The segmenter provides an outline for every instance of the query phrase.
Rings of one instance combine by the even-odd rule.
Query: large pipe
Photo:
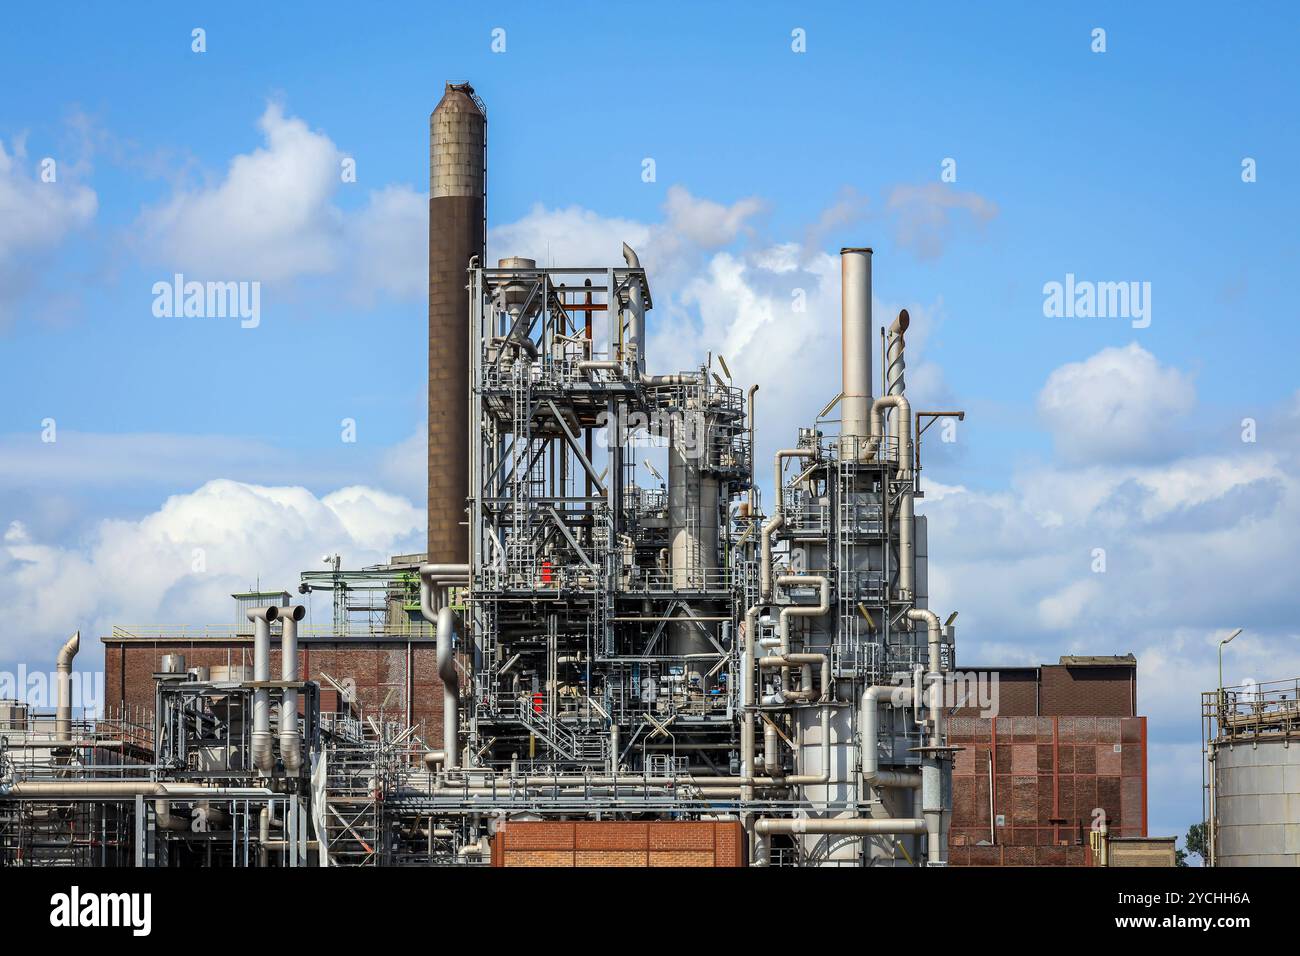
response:
[[[55,736],[62,741],[71,737],[72,708],[71,699],[71,682],[72,662],[79,650],[80,633],[78,629],[62,646],[56,658],[56,677],[57,687]]]
[[[929,683],[927,707],[931,726],[930,749],[923,758],[922,771],[922,808],[929,827],[929,856],[932,862],[942,862],[947,857],[943,837],[942,771],[938,748],[944,745],[943,695],[944,687],[941,658],[942,626],[936,613],[927,609],[909,609],[906,614],[908,621],[926,624],[929,658],[927,671]]]
[[[865,443],[869,433],[869,415],[872,405],[871,378],[872,349],[871,248],[842,248],[841,253],[842,293],[842,444],[849,446],[841,450],[841,457],[860,460],[865,457]]]
[[[279,739],[281,757],[287,774],[296,774],[302,769],[302,738],[298,722],[298,703],[299,693],[296,688],[285,687],[282,692]],[[283,682],[294,683],[299,681],[298,660],[297,623],[305,617],[306,609],[304,605],[295,605],[280,612],[279,617],[282,622],[282,638],[281,649],[282,657],[281,678]]]
[[[469,565],[451,565],[427,564],[419,568],[421,613],[427,621],[435,625],[437,645],[437,664],[439,676],[443,684],[443,736],[442,761],[449,770],[459,766],[458,733],[459,678],[454,664],[452,644],[456,628],[456,615],[450,607],[435,608],[433,597],[434,586],[449,581],[468,583]]]
[[[867,686],[862,695],[860,707],[862,768],[863,783],[871,787],[917,788],[922,784],[919,774],[896,771],[883,771],[879,769],[878,739],[879,727],[879,708],[881,701],[900,708],[908,706],[913,702],[913,692],[910,688],[883,685]]]
[[[17,782],[7,789],[0,790],[0,799],[55,799],[70,798],[128,799],[137,796],[188,799],[252,798],[270,795],[272,791],[259,787],[209,787],[191,786],[144,780],[103,780],[29,781]]]
[[[761,818],[755,822],[755,831],[763,835],[782,834],[838,834],[861,835],[911,835],[925,833],[927,824],[924,819],[902,818]]]
[[[259,685],[254,688],[253,707],[252,754],[254,766],[264,774],[268,775],[274,770],[273,738],[270,729],[270,695],[265,683],[270,681],[270,624],[279,618],[280,609],[275,606],[248,609],[247,617],[254,625],[254,682]]]
[[[897,408],[899,420],[894,424],[898,442],[898,461],[895,474],[896,479],[904,485],[899,508],[899,599],[905,601],[914,598],[914,582],[915,560],[914,549],[915,525],[913,484],[912,416],[910,404],[902,394],[881,396],[872,404],[870,437],[867,457],[876,456],[883,440],[884,426],[883,413],[886,408]]]
[[[486,119],[470,84],[449,84],[430,118],[428,430],[427,554],[429,558],[460,562],[468,561],[468,535],[464,523],[469,484],[470,446],[477,436],[469,436],[469,302],[466,271],[472,261],[485,261],[485,161]]]
[[[645,311],[641,283],[636,277],[629,277],[629,300],[631,316],[631,325],[628,343],[634,353],[637,372],[643,375],[646,365],[644,347],[645,337]],[[622,251],[627,265],[632,269],[641,269],[638,256],[627,243],[623,243]]]
[[[904,378],[905,364],[904,350],[905,346],[904,336],[910,324],[909,312],[905,309],[900,311],[898,316],[888,329],[887,346],[887,370],[886,393],[890,395],[900,395],[905,393],[905,382]]]
[[[814,605],[801,605],[793,604],[784,606],[779,614],[779,632],[781,657],[791,658],[790,618],[822,616],[830,611],[830,581],[828,577],[819,575],[789,575],[776,577],[776,584],[786,588],[806,585],[818,587],[818,603]],[[782,668],[782,694],[786,700],[809,699],[807,691],[791,692],[789,686],[789,666]]]
[[[458,738],[458,725],[459,679],[455,666],[452,647],[457,625],[455,612],[449,607],[443,607],[438,613],[436,629],[438,674],[443,684],[443,750],[448,770],[459,766]]]

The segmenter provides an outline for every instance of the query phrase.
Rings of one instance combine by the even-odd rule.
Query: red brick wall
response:
[[[1040,711],[1043,716],[1086,716],[1131,717],[1135,715],[1134,700],[1134,682],[1136,670],[1132,667],[1069,667],[1061,665],[1044,665],[1041,669],[1041,682]]]
[[[492,840],[492,865],[497,866],[548,866],[553,867],[620,866],[734,867],[742,865],[741,831],[739,822],[693,821],[618,822],[589,821],[522,821],[506,823]]]
[[[962,748],[955,754],[953,772],[953,812],[949,836],[950,865],[1088,865],[1087,837],[1097,808],[1103,809],[1113,837],[1146,837],[1146,717],[1000,717],[995,720],[955,716],[948,723],[950,744]],[[990,762],[993,766],[994,816],[1003,815],[1006,825],[993,828],[994,844],[990,843]]]
[[[1037,668],[997,669],[998,680],[997,715],[1003,717],[1035,717],[1088,716],[1135,717],[1135,668],[1128,666],[1085,666],[1043,665]],[[966,706],[952,710],[954,716],[980,716],[980,706]],[[990,674],[995,672],[973,669],[973,673]]]
[[[435,643],[431,641],[359,641],[299,641],[299,672],[305,680],[319,680],[323,672],[338,681],[355,680],[357,698],[367,715],[389,714],[404,720],[409,696],[413,721],[421,726],[417,732],[428,741],[441,741],[442,720],[442,685],[437,676]],[[128,706],[152,713],[155,700],[153,675],[158,669],[165,654],[184,654],[187,666],[252,665],[252,639],[232,639],[180,641],[105,641],[105,706],[112,712]],[[281,674],[278,638],[272,638],[271,673],[275,679]]]

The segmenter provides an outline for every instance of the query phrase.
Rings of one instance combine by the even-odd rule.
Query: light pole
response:
[[[1222,700],[1223,690],[1223,647],[1242,633],[1243,628],[1237,628],[1226,638],[1220,641],[1218,649],[1219,663],[1219,681],[1218,681],[1220,697]]]
[[[1209,775],[1210,795],[1209,831],[1208,835],[1209,864],[1212,868],[1217,865],[1217,784],[1216,771],[1212,762],[1214,758],[1214,748],[1211,743],[1208,756],[1211,762],[1207,769]],[[1223,647],[1242,633],[1243,628],[1237,628],[1226,638],[1220,641],[1218,647],[1219,668],[1218,699],[1215,719],[1217,727],[1216,735],[1222,732],[1225,703],[1223,681]]]

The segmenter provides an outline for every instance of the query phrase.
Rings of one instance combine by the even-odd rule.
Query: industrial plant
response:
[[[739,381],[723,356],[705,351],[691,368],[661,368],[647,345],[655,315],[652,279],[629,244],[600,262],[541,265],[530,248],[486,260],[486,109],[468,84],[449,84],[430,119],[427,551],[356,569],[334,555],[291,586],[332,597],[332,623],[310,628],[290,589],[235,594],[227,627],[116,627],[103,637],[107,698],[101,717],[73,720],[70,686],[80,633],[58,652],[57,709],[41,715],[18,701],[0,703],[0,865],[218,867],[608,865],[826,867],[1097,863],[1090,836],[1100,806],[1115,839],[1146,837],[1146,722],[1137,712],[1134,658],[1064,658],[1055,666],[957,671],[956,611],[929,590],[926,517],[917,514],[926,430],[961,410],[913,408],[906,389],[908,315],[872,316],[872,249],[842,248],[840,393],[759,461],[762,384]],[[1242,707],[1214,700],[1212,808],[1222,861],[1261,852],[1234,820],[1261,750],[1293,727],[1295,707]],[[1003,711],[981,711],[978,687],[1003,682]]]

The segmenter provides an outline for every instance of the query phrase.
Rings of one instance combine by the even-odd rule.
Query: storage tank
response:
[[[1216,865],[1228,867],[1255,866],[1295,866],[1300,864],[1300,740],[1263,739],[1257,736],[1251,740],[1215,745],[1214,766],[1217,824],[1217,844]]]
[[[1218,866],[1295,866],[1300,864],[1300,678],[1220,688],[1202,695],[1205,754],[1209,780],[1207,815],[1212,864]]]

